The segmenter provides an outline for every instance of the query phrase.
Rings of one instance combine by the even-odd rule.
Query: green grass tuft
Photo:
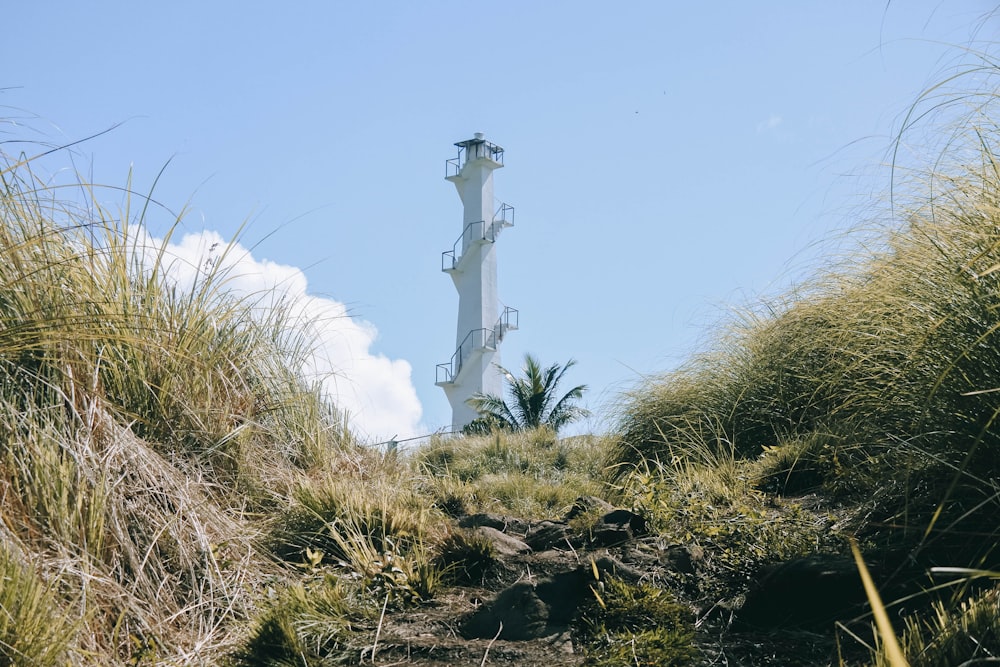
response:
[[[935,601],[929,613],[908,616],[900,640],[905,655],[910,667],[951,667],[962,664],[988,664],[1000,654],[1000,589],[991,587],[974,594],[947,601]],[[893,663],[884,647],[880,645],[871,667],[892,667]]]
[[[488,539],[469,532],[459,530],[448,534],[437,547],[437,554],[434,561],[446,582],[457,585],[484,585],[488,577],[493,574],[500,564],[494,544]]]
[[[594,584],[593,597],[583,607],[576,622],[578,640],[584,644],[586,656],[584,663],[587,667],[668,666],[694,665],[699,654],[694,645],[694,619],[691,611],[676,601],[667,590],[644,584],[629,584],[613,578]]]
[[[535,431],[433,439],[430,444],[414,453],[411,463],[419,474],[419,487],[433,498],[436,506],[451,516],[481,512],[494,512],[554,519],[565,513],[581,495],[604,495],[608,489],[601,481],[609,439],[593,436],[579,436],[560,439],[549,429],[543,428]]]
[[[35,571],[9,551],[6,546],[0,543],[0,665],[30,665],[38,667],[52,667],[65,664],[76,632],[80,629],[80,620],[72,618],[62,609],[63,601],[59,592],[43,581]]]
[[[249,637],[234,655],[234,662],[237,667],[284,667],[294,665],[309,667],[336,664],[357,664],[365,641],[373,632],[375,609],[358,603],[356,592],[331,577],[324,577],[311,581],[293,584],[279,593],[258,619]]]

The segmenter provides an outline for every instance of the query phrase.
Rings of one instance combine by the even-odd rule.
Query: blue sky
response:
[[[505,168],[495,174],[496,196],[516,208],[515,226],[499,239],[500,298],[520,311],[521,330],[505,339],[503,364],[516,368],[527,351],[547,362],[578,360],[566,381],[591,385],[586,403],[596,415],[579,429],[603,429],[620,392],[678,364],[707,343],[728,311],[784,289],[818,265],[825,241],[860,223],[886,190],[885,153],[911,102],[965,56],[961,48],[996,34],[989,3],[968,1],[722,2],[326,2],[188,1],[150,3],[98,0],[91,2],[17,2],[6,8],[0,89],[0,142],[7,153],[27,147],[14,141],[71,142],[115,126],[113,130],[43,163],[54,182],[73,179],[73,170],[96,182],[123,186],[131,168],[134,187],[146,191],[166,164],[154,197],[167,207],[147,220],[150,235],[163,235],[179,210],[189,247],[231,237],[247,222],[240,242],[249,254],[243,270],[294,276],[295,288],[354,317],[342,332],[319,338],[365,362],[334,361],[361,399],[358,426],[370,438],[415,435],[448,426],[451,413],[442,391],[434,385],[434,367],[453,353],[457,297],[439,259],[461,230],[461,203],[443,171],[455,143],[479,131],[505,148]],[[98,195],[116,206],[121,197],[110,191]]]

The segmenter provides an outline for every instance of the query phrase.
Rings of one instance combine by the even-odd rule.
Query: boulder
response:
[[[594,496],[581,496],[576,500],[571,508],[564,517],[564,521],[568,522],[576,518],[590,513],[599,514],[605,514],[615,509],[613,505],[598,497]]]
[[[508,534],[524,535],[528,528],[528,524],[525,520],[513,517],[491,513],[480,513],[459,518],[458,525],[463,528],[476,528],[483,526],[492,528]]]
[[[647,534],[648,530],[646,521],[642,516],[625,509],[614,509],[601,517],[591,529],[591,544],[599,547],[616,545]]]
[[[512,556],[527,553],[531,551],[531,547],[521,540],[515,537],[506,534],[495,528],[488,526],[481,526],[472,531],[487,540],[492,544],[497,555],[502,556]]]
[[[571,534],[570,527],[565,523],[545,520],[531,525],[525,536],[525,541],[534,551],[543,551],[558,547],[566,547]]]
[[[668,567],[671,571],[683,574],[692,575],[696,573],[696,565],[704,559],[704,551],[700,546],[694,545],[686,546],[676,545],[667,548],[661,555],[659,559],[660,564]]]
[[[512,641],[527,640],[558,635],[567,631],[581,603],[590,592],[589,585],[592,579],[586,568],[579,568],[534,582],[522,580],[502,591],[496,597],[465,618],[460,626],[461,635],[468,639],[491,639],[499,634],[499,638]]]

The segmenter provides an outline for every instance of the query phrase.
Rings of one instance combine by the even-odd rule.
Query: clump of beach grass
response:
[[[274,511],[303,480],[321,480],[345,468],[375,465],[373,458],[358,451],[342,416],[301,372],[311,348],[297,331],[289,307],[260,308],[261,295],[237,297],[227,289],[222,263],[206,263],[191,287],[181,287],[170,279],[169,235],[155,244],[143,228],[153,199],[135,194],[129,182],[122,210],[110,211],[97,201],[98,186],[78,186],[87,200],[81,204],[60,200],[61,190],[35,175],[36,159],[22,155],[0,159],[0,395],[0,423],[7,439],[0,455],[0,566],[4,571],[0,608],[0,662],[7,664],[113,664],[217,662],[242,642],[246,624],[254,617],[268,581],[288,575],[265,548],[260,512]]]
[[[995,662],[1000,649],[1000,590],[992,586],[980,592],[932,602],[929,613],[906,617],[899,639],[902,654],[910,667],[948,667],[965,664],[971,665]],[[898,667],[903,664],[898,658],[893,658],[883,645],[878,646],[871,667]]]
[[[234,664],[240,667],[267,667],[292,664],[303,665],[358,664],[365,646],[369,646],[377,618],[375,608],[359,597],[357,585],[326,575],[295,582],[273,596],[265,605],[247,640],[234,654]]]
[[[40,667],[53,667],[64,664],[70,652],[70,645],[78,629],[78,622],[60,609],[60,593],[52,588],[31,565],[10,550],[10,546],[2,542],[0,546],[0,639],[4,664],[28,664]]]
[[[402,605],[431,598],[440,582],[440,568],[435,567],[432,547],[444,538],[442,517],[406,481],[401,467],[388,464],[380,468],[378,477],[364,479],[348,476],[305,482],[294,490],[285,510],[277,515],[270,540],[275,553],[287,561],[312,566],[331,565],[361,579],[371,595],[388,597]]]
[[[560,439],[551,429],[543,428],[520,432],[497,432],[482,436],[437,437],[413,454],[412,464],[419,474],[418,482],[441,510],[453,516],[483,512],[509,513],[516,516],[554,518],[563,515],[578,497],[585,495],[605,496],[608,491],[602,480],[610,438],[598,436],[574,436]]]
[[[732,478],[733,463],[750,489],[775,499],[819,493],[845,534],[855,533],[889,578],[888,594],[906,579],[920,576],[930,566],[991,567],[997,560],[1000,459],[1000,393],[1000,134],[996,122],[1000,70],[991,58],[987,57],[926,92],[907,116],[893,151],[890,195],[880,214],[879,235],[866,234],[855,250],[782,297],[741,313],[716,338],[716,345],[679,368],[628,392],[620,413],[621,439],[610,459],[616,483],[629,490],[649,488],[650,469],[675,488],[713,487],[712,479]],[[945,636],[964,623],[996,623],[988,594],[974,602],[957,602],[911,618],[907,654],[917,664],[948,664],[977,655],[967,642],[961,650],[937,652],[924,627]],[[917,134],[935,139],[930,167],[913,162],[904,155]],[[974,81],[975,90],[955,92],[962,81]],[[928,132],[928,120],[947,123]],[[911,599],[904,607],[913,612],[921,606]]]
[[[782,448],[795,447],[793,459],[812,475],[812,484],[851,500],[879,496],[881,521],[905,526],[915,540],[931,529],[951,524],[950,537],[959,538],[971,506],[982,519],[993,505],[992,490],[975,480],[995,477],[1000,446],[995,390],[1000,384],[1000,331],[996,314],[1000,308],[1000,181],[994,149],[999,135],[988,126],[969,127],[979,151],[977,162],[958,165],[945,174],[943,163],[920,184],[927,195],[905,206],[899,196],[882,244],[861,249],[849,266],[825,273],[781,303],[743,317],[720,340],[718,348],[629,396],[621,416],[622,442],[615,456],[616,463],[669,458],[673,449],[692,443],[726,442],[740,458],[772,457]]]
[[[627,667],[631,665],[657,665],[665,667],[680,667],[697,664],[699,653],[694,644],[694,618],[691,610],[675,600],[668,590],[647,584],[630,584],[614,578],[596,581],[591,588],[591,595],[583,605],[575,624],[575,634],[585,653],[584,665],[588,667]]]

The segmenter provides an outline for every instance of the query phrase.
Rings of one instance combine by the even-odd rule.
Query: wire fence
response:
[[[428,442],[434,437],[438,437],[454,435],[458,435],[462,431],[447,430],[439,430],[429,434],[400,439],[394,437],[384,441],[367,445],[372,448],[383,448],[387,453],[399,450],[404,443],[411,443],[402,449],[414,449]]]

